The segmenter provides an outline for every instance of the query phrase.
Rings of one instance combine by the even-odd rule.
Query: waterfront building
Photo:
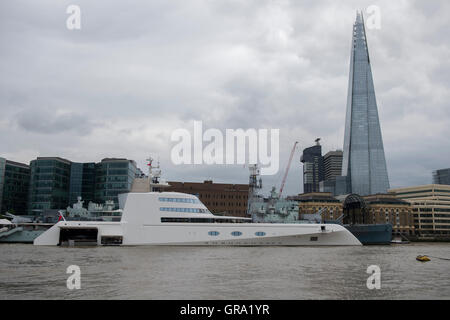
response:
[[[342,216],[343,208],[341,201],[333,197],[332,193],[324,192],[314,192],[312,193],[306,193],[295,196],[288,197],[288,201],[289,200],[297,201],[299,205],[299,214],[301,219],[303,215],[314,214],[322,210],[322,221],[331,220],[336,220]]]
[[[446,168],[448,169],[440,169],[433,172],[433,184],[450,185],[450,168]]]
[[[27,215],[27,204],[30,179],[30,169],[29,165],[8,160],[0,157],[0,213],[8,212],[17,215]]]
[[[389,182],[378,112],[367,41],[362,13],[358,12],[356,21],[353,27],[353,32],[347,102],[342,170],[342,178],[337,179],[336,189],[342,194],[355,193],[363,196],[380,193],[386,193],[389,188]]]
[[[130,192],[133,183],[138,173],[136,163],[135,161],[122,158],[106,158],[95,165],[95,202],[104,203],[109,200],[114,202],[116,208],[118,208],[118,195],[122,193],[126,193]]]
[[[73,162],[59,157],[40,157],[30,162],[29,173],[29,186],[27,189],[27,196],[23,197],[25,203],[28,203],[28,215],[41,215],[47,212],[63,209],[78,202],[78,197],[82,198],[86,208],[90,202],[105,204],[108,201],[113,201],[117,209],[118,205],[118,194],[130,192],[133,181],[138,176],[145,176],[142,171],[138,170],[135,161],[121,158],[105,158],[99,163],[92,162],[82,163]],[[4,161],[0,161],[0,175],[2,171],[1,165]],[[0,187],[4,185],[0,180]]]
[[[422,237],[450,238],[450,186],[448,185],[431,184],[431,185],[416,186],[403,188],[395,188],[388,191],[393,194],[398,198],[405,200],[411,203],[412,207],[415,229],[417,234]]]
[[[95,162],[87,163],[78,163],[72,162],[71,164],[69,194],[69,206],[78,203],[78,197],[82,196],[84,203],[86,207],[90,201],[95,202]]]
[[[413,216],[413,212],[410,203],[397,198],[391,194],[379,194],[366,196],[362,197],[356,194],[340,197],[334,197],[331,193],[323,192],[302,194],[287,198],[290,200],[296,200],[299,204],[299,214],[301,219],[305,215],[315,214],[321,211],[322,221],[343,221],[343,223],[372,224],[382,224],[389,223],[393,225],[393,234],[413,235],[415,230]]]
[[[45,211],[49,209],[57,209],[66,208],[69,204],[70,177],[71,167],[71,161],[57,157],[39,157],[36,159],[31,161],[30,166],[29,205],[28,211],[30,215],[40,215]]]
[[[367,203],[367,216],[366,223],[375,224],[379,224],[388,223],[392,224],[392,230],[393,234],[400,234],[410,236],[415,234],[415,228],[411,203],[397,198],[391,194],[377,194],[363,197],[365,202]]]
[[[324,180],[324,161],[322,155],[322,149],[318,138],[316,141],[316,145],[308,148],[304,149],[300,160],[303,164],[303,177],[304,193],[319,192],[320,188],[319,183]]]
[[[170,181],[168,182],[170,186],[166,191],[175,192],[181,192],[196,195],[213,214],[224,214],[232,216],[246,217],[247,215],[249,188],[249,184],[233,184],[215,183],[211,180],[207,180],[202,183],[192,182],[180,182]]]

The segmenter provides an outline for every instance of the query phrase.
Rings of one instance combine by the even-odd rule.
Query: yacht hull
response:
[[[350,233],[347,229],[339,225],[299,224],[257,224],[251,223],[229,224],[194,224],[146,225],[130,228],[127,223],[71,222],[60,222],[34,241],[34,245],[57,245],[69,243],[68,239],[62,238],[62,232],[69,230],[77,230],[81,232],[88,229],[91,235],[93,230],[97,231],[94,239],[90,241],[97,245],[112,244],[125,246],[154,245],[181,246],[338,246],[361,245],[357,238]],[[73,239],[74,244],[86,244],[86,239]],[[119,238],[120,242],[110,243],[104,239]]]

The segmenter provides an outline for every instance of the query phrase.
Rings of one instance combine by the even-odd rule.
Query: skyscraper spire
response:
[[[348,193],[356,193],[360,195],[366,195],[378,193],[386,193],[389,188],[389,184],[383,144],[372,75],[363,16],[362,12],[357,12],[356,21],[353,27],[353,31],[351,55],[345,130],[342,175],[346,177],[346,189]]]

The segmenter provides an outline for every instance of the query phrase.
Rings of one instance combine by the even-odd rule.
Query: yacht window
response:
[[[256,232],[255,235],[258,236],[264,236],[267,234],[264,232]]]
[[[178,217],[161,217],[161,222],[177,223],[181,222],[190,223],[244,223],[248,221],[244,220],[240,220],[226,219],[206,218],[202,217],[198,218],[198,217],[194,218]]]
[[[158,200],[164,202],[171,202],[188,203],[199,203],[199,200],[195,199],[185,198],[175,198],[159,197]]]
[[[204,209],[200,208],[183,208],[165,207],[160,207],[160,211],[164,211],[179,212],[199,213],[207,213],[208,211]]]
[[[213,236],[218,236],[219,234],[219,232],[217,231],[210,231],[209,230],[208,235]]]
[[[234,231],[230,234],[233,236],[241,236],[242,234],[242,232],[238,231]]]

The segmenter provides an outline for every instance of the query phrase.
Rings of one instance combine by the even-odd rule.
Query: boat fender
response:
[[[424,255],[422,255],[424,256],[420,255],[416,257],[416,261],[417,260],[421,262],[426,262],[431,260],[428,256]]]

